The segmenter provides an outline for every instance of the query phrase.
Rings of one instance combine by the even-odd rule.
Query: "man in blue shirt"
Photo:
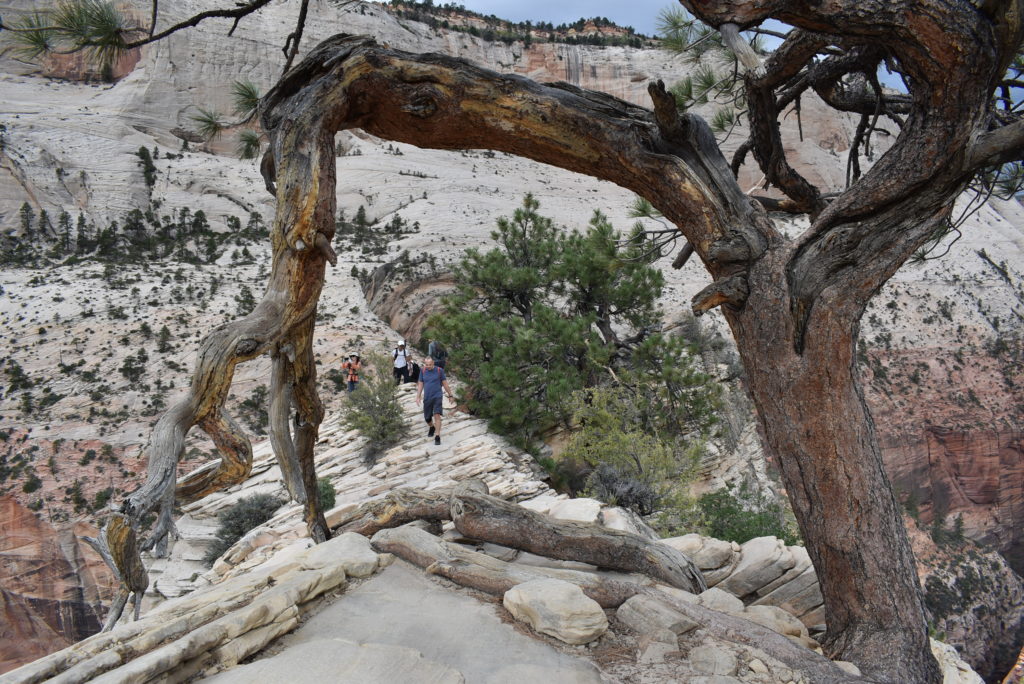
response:
[[[433,358],[427,355],[424,362],[417,385],[416,403],[420,403],[422,398],[424,413],[424,418],[429,426],[428,437],[434,436],[434,445],[440,445],[441,424],[443,412],[442,389],[449,399],[453,398],[443,369],[435,365]]]

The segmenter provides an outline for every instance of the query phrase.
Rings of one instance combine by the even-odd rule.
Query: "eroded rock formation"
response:
[[[83,523],[55,527],[39,519],[36,514],[22,506],[12,496],[0,496],[0,611],[0,673],[97,632],[105,610],[104,604],[112,594],[114,579],[105,565],[83,546],[76,536],[96,531]]]

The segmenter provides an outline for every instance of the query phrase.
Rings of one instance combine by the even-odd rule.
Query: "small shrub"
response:
[[[240,409],[243,419],[251,430],[257,435],[266,435],[269,422],[269,418],[267,409],[268,401],[268,387],[261,384],[252,390],[249,396],[240,403]]]
[[[796,545],[801,543],[796,527],[787,521],[783,504],[752,492],[745,483],[737,491],[730,488],[720,490],[703,495],[697,503],[704,520],[705,532],[709,536],[728,541],[734,541],[741,544],[751,539],[764,536],[776,536],[789,545]]]
[[[108,487],[97,492],[92,506],[93,510],[100,510],[106,506],[114,492],[113,487]]]
[[[653,512],[661,497],[650,483],[631,475],[621,469],[607,463],[601,463],[593,472],[588,481],[588,490],[597,498],[603,501],[632,510],[641,515],[648,515]]]
[[[333,388],[335,392],[343,392],[347,390],[347,375],[343,373],[337,368],[332,368],[326,372],[324,377],[333,384]]]
[[[42,484],[41,480],[34,472],[29,474],[27,481],[23,485],[21,490],[25,493],[31,493],[38,490]]]
[[[374,463],[378,455],[403,437],[406,432],[403,410],[398,399],[398,388],[393,379],[390,360],[380,354],[371,354],[366,360],[358,389],[347,395],[347,408],[343,419],[347,428],[359,430],[367,440],[363,455],[368,466]]]
[[[273,495],[265,494],[258,494],[239,500],[235,505],[219,514],[218,518],[220,525],[216,533],[216,539],[209,549],[204,557],[204,562],[211,565],[236,542],[252,529],[270,519],[278,508],[282,505],[282,501]]]
[[[334,486],[328,477],[320,477],[317,482],[317,491],[318,503],[321,511],[325,511],[329,510],[335,506],[336,498],[336,494]]]

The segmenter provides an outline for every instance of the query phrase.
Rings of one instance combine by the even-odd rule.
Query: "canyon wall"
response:
[[[75,642],[98,631],[105,611],[104,605],[113,595],[114,579],[108,568],[91,552],[85,552],[77,535],[96,534],[96,529],[81,523],[55,527],[40,519],[11,496],[0,496],[0,621],[0,673]]]

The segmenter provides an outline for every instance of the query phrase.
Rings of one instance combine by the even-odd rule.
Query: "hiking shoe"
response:
[[[434,438],[434,444],[436,445],[440,445],[441,443],[441,439],[439,435]]]
[[[431,426],[429,429],[428,433],[428,437],[433,437],[435,434],[435,426]]]

